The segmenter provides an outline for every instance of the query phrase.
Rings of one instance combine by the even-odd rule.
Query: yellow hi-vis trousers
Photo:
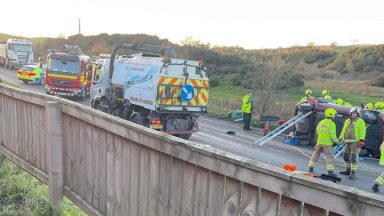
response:
[[[384,172],[382,173],[381,174],[378,178],[377,176],[377,179],[375,181],[376,184],[380,185],[380,186],[384,184]]]

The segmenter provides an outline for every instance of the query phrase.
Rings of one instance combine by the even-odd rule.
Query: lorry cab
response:
[[[45,90],[47,94],[62,96],[75,97],[79,97],[84,100],[86,96],[89,92],[91,84],[92,72],[92,63],[89,56],[84,55],[76,53],[56,52],[50,52],[47,57],[46,82]]]
[[[90,91],[91,105],[95,100],[95,99],[99,101],[105,94],[106,96],[106,90],[111,87],[108,83],[108,79],[109,75],[108,76],[110,58],[103,58],[105,59],[100,59],[95,62],[93,71]],[[100,106],[96,108],[100,110]]]
[[[338,112],[334,119],[336,126],[337,138],[340,134],[345,121],[349,116],[349,111],[351,107],[339,105],[332,103],[320,101],[313,99],[308,102],[302,103],[297,103],[295,111],[295,115],[305,112],[312,112],[311,114],[300,121],[294,126],[294,132],[295,138],[299,140],[299,144],[304,145],[316,145],[316,128],[318,123],[325,118],[324,113],[325,109],[329,108],[333,108]],[[366,125],[366,137],[365,141],[366,143],[361,154],[365,154],[377,158],[380,156],[380,146],[383,141],[384,133],[384,114],[383,114],[376,110],[364,109],[358,107],[359,113],[359,117],[365,121]]]
[[[2,64],[5,68],[10,69],[18,69],[25,65],[33,64],[34,63],[34,59],[32,45],[31,41],[23,39],[8,39],[6,43],[4,44],[0,44],[0,64]]]

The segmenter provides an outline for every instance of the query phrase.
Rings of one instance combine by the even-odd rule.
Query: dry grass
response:
[[[368,85],[367,81],[354,81],[332,80],[325,80],[317,79],[315,80],[306,80],[305,82],[305,86],[309,86],[313,88],[322,89],[327,89],[331,91],[335,91],[346,92],[357,95],[375,97],[383,97],[384,93],[384,88],[377,87],[371,86]]]

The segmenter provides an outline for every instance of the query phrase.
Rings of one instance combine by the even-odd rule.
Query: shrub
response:
[[[328,79],[333,79],[334,77],[334,75],[329,73],[322,73],[321,76],[321,78]]]
[[[377,77],[373,83],[371,85],[380,87],[384,87],[384,74],[381,74],[381,75]]]
[[[219,85],[220,83],[220,77],[218,76],[211,76],[209,79],[209,86],[211,87],[215,87]]]

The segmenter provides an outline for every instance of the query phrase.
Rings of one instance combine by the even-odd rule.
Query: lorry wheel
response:
[[[177,136],[183,139],[187,140],[193,135],[191,134],[178,134]]]
[[[135,115],[131,118],[131,122],[138,124],[143,125],[143,120],[140,116],[136,115]]]

